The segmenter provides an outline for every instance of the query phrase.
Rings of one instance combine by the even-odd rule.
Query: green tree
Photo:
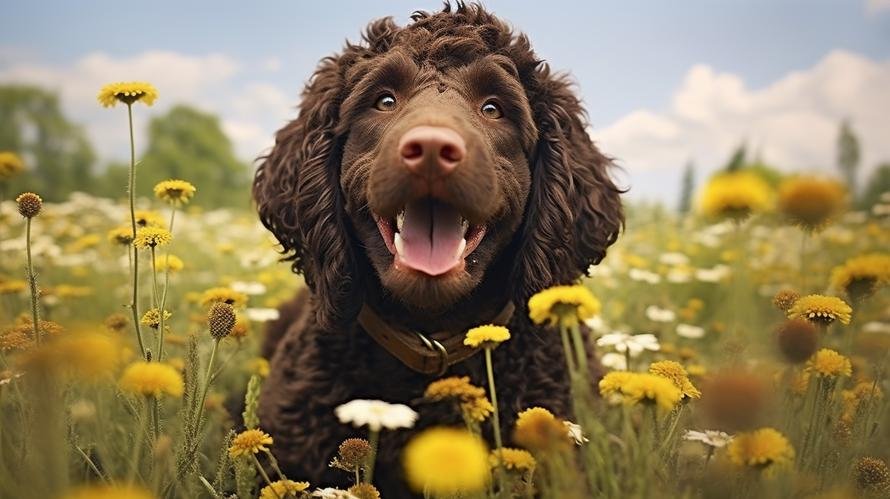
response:
[[[68,120],[61,111],[58,95],[35,86],[21,85],[0,85],[0,150],[11,150],[21,155],[25,161],[28,172],[12,181],[12,192],[31,190],[37,192],[46,200],[55,201],[63,199],[73,190],[91,191],[93,179],[93,166],[97,157],[82,128]]]
[[[747,145],[743,142],[736,148],[724,168],[728,172],[736,171],[742,168],[745,164],[747,160]]]
[[[846,180],[851,195],[855,198],[857,190],[857,172],[860,161],[860,147],[858,139],[847,120],[841,122],[837,142],[837,165]]]
[[[137,168],[139,179],[137,191],[140,195],[150,196],[152,188],[159,181],[171,178],[184,179],[194,184],[198,190],[193,203],[210,208],[224,206],[244,207],[249,205],[249,185],[250,181],[248,165],[237,159],[231,141],[224,133],[216,116],[185,105],[176,105],[165,114],[152,119],[149,126],[148,146]]]
[[[693,162],[689,161],[686,165],[682,179],[681,190],[678,208],[679,213],[684,214],[689,212],[691,207],[693,193],[695,186],[695,167]]]
[[[890,162],[886,162],[877,166],[870,176],[859,199],[858,206],[863,209],[869,209],[878,202],[882,194],[886,193],[890,193]]]

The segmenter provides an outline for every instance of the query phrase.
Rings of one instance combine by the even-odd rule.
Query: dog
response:
[[[486,386],[483,356],[460,343],[468,328],[493,322],[508,326],[513,338],[493,351],[503,435],[509,435],[517,412],[533,406],[545,407],[562,417],[571,418],[569,384],[558,334],[530,323],[526,302],[532,294],[553,285],[575,282],[602,259],[623,228],[622,192],[611,179],[612,160],[597,149],[587,133],[586,114],[567,77],[553,72],[533,53],[529,40],[482,7],[459,3],[435,13],[415,12],[409,25],[400,28],[390,17],[369,23],[360,43],[348,43],[339,54],[323,59],[302,94],[298,117],[278,131],[271,152],[259,161],[252,192],[261,221],[277,237],[295,272],[304,275],[307,290],[282,308],[281,318],[269,326],[262,353],[271,359],[271,372],[263,387],[258,410],[262,428],[274,436],[274,454],[290,478],[325,486],[348,486],[350,476],[327,466],[342,440],[366,435],[367,431],[338,423],[333,409],[352,399],[375,399],[411,405],[421,414],[415,429],[381,432],[375,481],[384,497],[410,496],[403,481],[399,451],[419,428],[462,423],[454,408],[420,402],[426,385],[441,376],[469,376],[476,385]]]

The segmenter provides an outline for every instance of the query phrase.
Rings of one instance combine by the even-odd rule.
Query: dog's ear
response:
[[[517,293],[516,302],[524,304],[531,295],[552,285],[571,283],[587,272],[590,265],[598,263],[605,256],[607,247],[614,243],[623,225],[624,219],[619,196],[622,191],[616,187],[609,175],[611,160],[596,148],[586,130],[586,115],[565,76],[551,75],[548,66],[542,66],[536,72],[535,82],[529,92],[534,117],[539,133],[538,142],[531,161],[532,179],[513,282]]]
[[[324,58],[303,92],[298,117],[276,133],[274,149],[262,159],[254,177],[253,194],[262,223],[276,236],[296,273],[302,273],[317,302],[318,321],[323,327],[332,328],[355,316],[362,301],[356,298],[359,289],[355,281],[359,275],[345,224],[347,219],[339,183],[341,147],[334,130],[338,123],[339,107],[345,90],[340,57]]]

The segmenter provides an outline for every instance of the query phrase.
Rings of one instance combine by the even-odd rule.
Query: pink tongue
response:
[[[399,254],[401,263],[411,268],[433,276],[444,274],[459,264],[459,256],[457,252],[463,238],[460,214],[451,206],[433,200],[426,199],[413,202],[406,206],[404,222],[400,233],[403,243],[403,252]]]

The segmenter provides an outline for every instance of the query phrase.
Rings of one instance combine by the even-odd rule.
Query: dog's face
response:
[[[583,109],[565,79],[551,74],[532,51],[526,37],[514,35],[507,25],[477,6],[460,4],[453,13],[449,7],[437,14],[416,13],[410,26],[398,27],[389,18],[370,24],[361,45],[348,44],[342,54],[324,60],[303,93],[299,117],[277,132],[275,147],[257,170],[253,188],[262,222],[274,233],[315,294],[319,322],[326,327],[352,320],[370,293],[419,313],[440,314],[456,307],[466,308],[474,289],[499,289],[491,301],[509,299],[522,305],[530,294],[553,284],[572,282],[603,257],[606,249],[616,238],[623,220],[617,189],[608,176],[610,161],[595,148],[587,135]]]
[[[520,225],[531,182],[529,155],[537,135],[527,95],[516,77],[516,68],[508,58],[491,55],[443,71],[419,65],[399,49],[380,55],[373,68],[357,84],[341,107],[341,115],[349,126],[342,156],[340,183],[346,199],[346,209],[361,245],[383,286],[400,301],[418,309],[441,311],[468,294],[482,279],[490,262],[505,248]]]

